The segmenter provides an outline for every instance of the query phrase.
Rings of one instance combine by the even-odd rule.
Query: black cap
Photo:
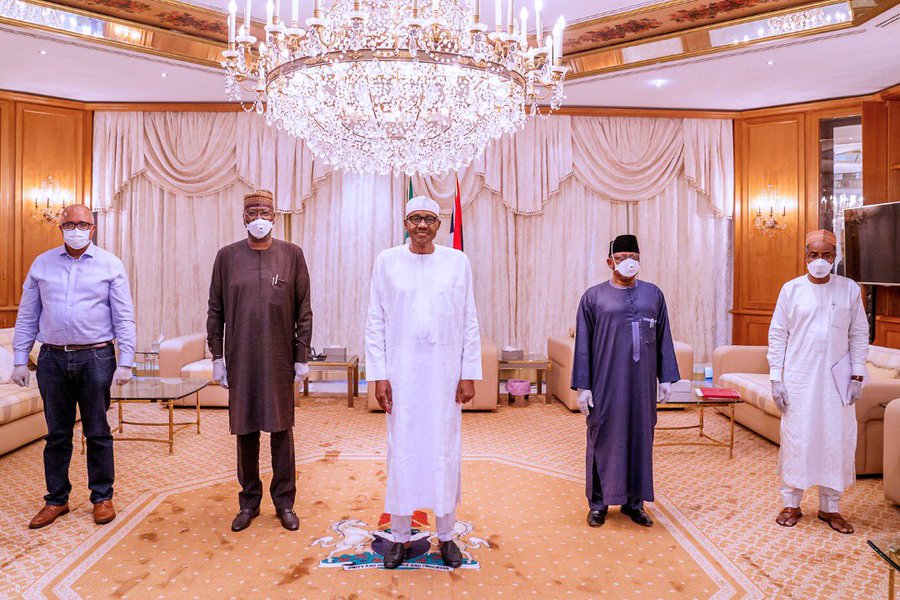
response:
[[[640,253],[638,242],[636,236],[629,234],[624,234],[616,237],[610,244],[609,254],[610,258],[614,254],[620,252]]]

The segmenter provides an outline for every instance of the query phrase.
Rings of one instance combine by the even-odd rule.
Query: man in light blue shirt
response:
[[[93,245],[90,240],[95,230],[93,215],[85,205],[69,205],[62,213],[60,226],[65,244],[39,255],[32,264],[23,287],[13,342],[15,365],[12,382],[24,387],[29,384],[28,356],[36,340],[42,343],[37,368],[38,385],[44,402],[44,413],[48,428],[44,453],[44,468],[47,487],[46,504],[28,525],[34,529],[48,525],[69,511],[68,498],[71,488],[68,476],[76,409],[80,409],[84,434],[87,444],[87,466],[94,521],[100,525],[116,518],[112,502],[114,474],[113,442],[106,414],[110,404],[110,384],[126,384],[132,377],[135,337],[134,311],[127,277],[122,262],[114,255]],[[119,367],[115,358],[114,340],[119,344]]]

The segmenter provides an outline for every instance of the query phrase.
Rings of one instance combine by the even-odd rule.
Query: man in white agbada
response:
[[[462,556],[453,539],[455,512],[460,496],[461,405],[474,398],[474,381],[482,378],[480,333],[474,300],[471,268],[468,258],[462,252],[432,243],[440,226],[438,204],[426,196],[408,200],[405,220],[410,243],[383,251],[377,257],[372,276],[366,335],[366,370],[369,384],[375,383],[377,401],[387,414],[388,436],[388,479],[384,512],[391,514],[391,528],[394,542],[384,554],[384,567],[397,569],[407,557],[413,510],[430,508],[436,516],[441,553],[445,563],[455,568],[461,565]]]
[[[805,489],[815,486],[819,489],[819,518],[841,533],[853,533],[853,527],[840,515],[838,503],[842,492],[854,482],[857,429],[855,402],[860,398],[868,350],[869,331],[859,286],[852,280],[830,273],[836,256],[836,237],[831,231],[819,230],[806,235],[806,259],[808,274],[787,282],[780,292],[770,327],[768,358],[773,398],[781,413],[781,441],[779,468],[782,480],[781,491],[784,507],[775,521],[780,525],[792,528],[802,516],[800,504]]]

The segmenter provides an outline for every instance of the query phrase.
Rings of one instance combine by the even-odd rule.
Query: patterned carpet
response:
[[[0,458],[0,597],[96,597],[141,598],[179,597],[404,598],[458,597],[635,598],[886,598],[887,570],[864,543],[868,537],[900,532],[900,509],[884,500],[880,479],[862,479],[846,493],[842,509],[858,533],[841,537],[815,518],[816,494],[807,494],[803,507],[807,516],[793,529],[778,528],[773,519],[780,508],[775,470],[778,447],[739,427],[733,461],[722,448],[664,447],[655,451],[657,501],[648,507],[658,526],[642,530],[615,513],[601,530],[586,528],[583,490],[584,420],[558,403],[545,406],[537,396],[525,407],[501,407],[496,413],[463,413],[463,501],[458,518],[473,525],[472,535],[489,542],[470,551],[480,570],[389,572],[379,569],[352,571],[318,566],[330,553],[324,542],[311,547],[337,520],[357,518],[376,530],[383,490],[384,417],[358,406],[352,409],[338,396],[305,400],[298,411],[295,435],[298,459],[300,532],[290,533],[280,529],[266,498],[262,515],[244,534],[232,534],[227,527],[236,508],[235,451],[224,410],[204,409],[201,436],[188,430],[178,435],[172,457],[161,444],[121,443],[116,446],[116,521],[100,528],[91,521],[83,455],[74,455],[72,467],[72,512],[47,529],[32,532],[25,527],[44,495],[39,441]],[[685,424],[696,416],[665,411],[660,425]],[[726,436],[728,422],[718,416],[707,418],[710,434]],[[128,414],[147,418],[156,408],[128,406]],[[692,436],[684,432],[660,432],[657,439]],[[252,565],[245,573],[226,566]]]

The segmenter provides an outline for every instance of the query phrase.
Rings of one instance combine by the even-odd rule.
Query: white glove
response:
[[[578,392],[577,401],[579,409],[584,416],[588,416],[590,412],[590,408],[594,407],[591,390],[581,389]]]
[[[11,382],[22,387],[28,387],[30,380],[30,371],[26,365],[19,365],[15,366],[11,376]]]
[[[308,364],[309,363],[301,363],[297,362],[299,363],[294,363],[295,375],[295,382],[301,383],[308,378],[310,370]]]
[[[671,383],[667,382],[659,384],[659,396],[658,401],[663,403],[668,402],[671,398]]]
[[[772,394],[774,402],[781,413],[785,413],[788,406],[788,396],[786,388],[782,381],[772,381]]]
[[[855,380],[851,380],[848,390],[849,405],[854,405],[861,397],[863,386],[863,382]]]
[[[123,385],[130,381],[133,376],[133,372],[131,367],[119,366],[116,370],[113,377],[113,380],[116,385]]]
[[[224,388],[228,388],[227,374],[225,362],[224,358],[220,358],[213,361],[213,373],[212,380]]]

